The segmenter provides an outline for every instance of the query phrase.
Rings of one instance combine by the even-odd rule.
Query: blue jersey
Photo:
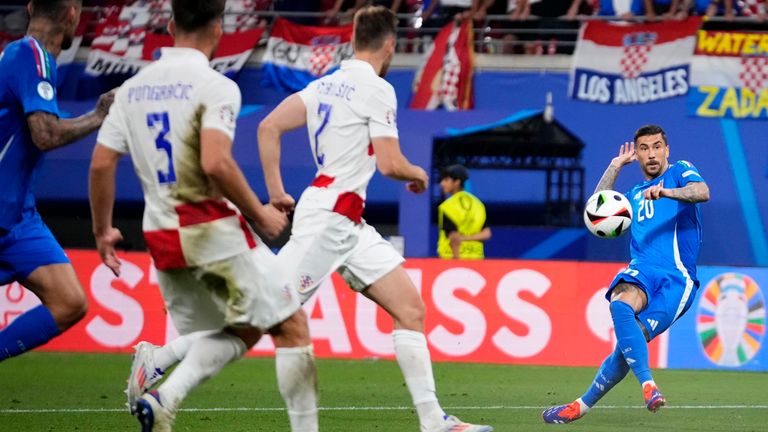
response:
[[[0,186],[0,230],[9,231],[24,218],[36,214],[33,193],[34,180],[42,160],[42,153],[33,143],[27,121],[27,115],[39,111],[59,115],[55,89],[56,77],[56,67],[54,57],[45,50],[37,40],[31,37],[26,37],[7,45],[0,56]]]
[[[671,165],[664,174],[654,179],[640,183],[631,189],[627,196],[632,204],[634,220],[632,224],[630,252],[632,260],[631,265],[649,264],[656,267],[679,270],[688,273],[692,279],[696,280],[696,265],[701,239],[701,217],[699,204],[693,204],[666,198],[655,200],[644,200],[644,190],[663,181],[663,188],[680,188],[691,182],[704,182],[697,169],[687,161],[679,161]]]

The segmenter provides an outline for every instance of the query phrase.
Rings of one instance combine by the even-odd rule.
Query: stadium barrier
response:
[[[623,264],[564,261],[491,260],[481,261],[449,261],[433,259],[409,259],[406,264],[407,271],[421,293],[427,307],[426,334],[434,360],[439,361],[576,366],[598,366],[615,343],[612,324],[604,296],[607,285]],[[699,269],[702,284],[692,308],[672,329],[650,344],[651,367],[768,370],[768,350],[761,349],[765,330],[766,308],[760,286],[768,286],[768,269],[750,268],[704,267]],[[150,256],[145,253],[122,253],[122,275],[117,279],[100,261],[96,251],[70,250],[69,254],[89,298],[90,308],[85,320],[41,349],[48,351],[90,352],[131,352],[131,346],[141,339],[161,344],[176,336],[176,331],[164,308]],[[349,290],[339,275],[333,275],[304,306],[310,318],[311,332],[317,357],[358,359],[369,358],[394,358],[391,319],[364,296]],[[33,294],[15,283],[0,288],[0,328],[39,302]],[[249,354],[255,356],[272,355],[274,348],[267,336]]]

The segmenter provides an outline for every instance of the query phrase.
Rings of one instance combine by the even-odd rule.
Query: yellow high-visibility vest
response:
[[[486,212],[484,204],[475,196],[465,191],[458,191],[438,206],[438,225],[439,231],[438,248],[438,256],[442,258],[452,258],[453,254],[448,237],[443,229],[443,222],[445,217],[449,217],[456,225],[459,234],[463,236],[477,234],[483,230],[486,219]],[[460,246],[459,253],[459,259],[484,259],[483,241],[463,241]]]

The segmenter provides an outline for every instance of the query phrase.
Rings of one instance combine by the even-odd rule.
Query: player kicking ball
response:
[[[626,165],[637,160],[645,180],[634,186],[626,195],[632,204],[635,217],[631,231],[630,264],[614,278],[607,293],[617,344],[614,351],[604,360],[591,385],[583,395],[570,404],[551,407],[542,413],[543,422],[556,424],[569,423],[582,417],[631,370],[640,383],[647,410],[657,412],[667,401],[653,380],[649,365],[647,343],[665,331],[691,307],[700,283],[696,275],[696,266],[701,240],[701,217],[699,203],[708,201],[710,196],[708,187],[696,168],[686,160],[669,164],[669,146],[665,132],[658,125],[646,125],[636,131],[633,143],[626,143],[620,147],[619,155],[612,160],[594,191],[612,189],[619,172]]]

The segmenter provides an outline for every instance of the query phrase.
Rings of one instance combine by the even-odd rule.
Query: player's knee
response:
[[[88,305],[87,298],[81,290],[77,290],[60,297],[56,305],[50,307],[58,325],[63,330],[72,326],[82,319],[86,314],[88,310]]]
[[[404,305],[400,309],[397,316],[395,318],[402,328],[418,331],[423,331],[425,316],[425,306],[419,297],[418,301],[414,301]]]
[[[300,309],[286,320],[272,328],[269,332],[272,337],[276,347],[292,347],[305,346],[311,343],[308,327],[307,316],[303,309]]]
[[[254,327],[227,327],[225,331],[241,340],[245,346],[246,350],[247,350],[254,346],[260,339],[262,335],[262,331]]]

